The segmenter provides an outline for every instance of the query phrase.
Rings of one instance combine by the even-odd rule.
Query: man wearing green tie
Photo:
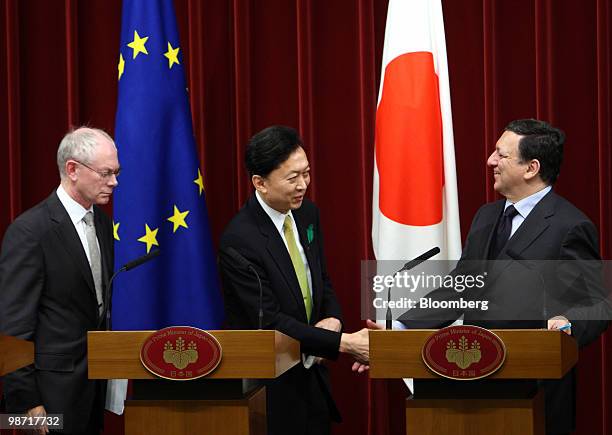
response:
[[[247,147],[245,161],[255,192],[228,225],[221,238],[219,262],[224,293],[226,316],[229,327],[235,329],[257,329],[259,320],[260,294],[258,281],[242,260],[237,262],[230,252],[237,252],[252,265],[260,277],[262,286],[263,329],[275,329],[300,341],[303,363],[297,365],[280,377],[266,384],[267,396],[268,434],[329,434],[332,420],[339,421],[340,417],[331,394],[328,373],[322,360],[337,358],[339,352],[349,353],[361,362],[368,360],[367,328],[352,334],[342,333],[342,313],[327,273],[318,210],[305,196],[310,180],[310,166],[300,137],[294,129],[282,126],[271,126],[252,136]]]

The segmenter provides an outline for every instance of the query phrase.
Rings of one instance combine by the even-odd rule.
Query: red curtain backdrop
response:
[[[374,123],[387,4],[386,0],[175,0],[195,126],[215,244],[226,224],[252,191],[241,161],[245,144],[250,135],[271,123],[297,126],[305,139],[313,173],[310,195],[321,208],[329,267],[346,316],[346,330],[361,328],[359,276],[361,260],[371,259],[371,193]],[[556,189],[580,208],[599,226],[603,256],[611,258],[612,242],[610,74],[612,7],[610,0],[443,0],[454,124],[462,233],[464,238],[477,207],[495,198],[491,174],[484,164],[506,122],[527,116],[545,119],[567,131],[565,161]],[[89,124],[113,132],[121,10],[120,0],[1,0],[0,15],[0,236],[19,213],[45,198],[59,182],[54,156],[60,139],[71,125]],[[352,375],[347,357],[332,365],[333,387],[345,421],[334,434],[400,434],[404,427],[398,384],[369,383],[366,377]],[[612,434],[611,339],[610,333],[581,352],[578,370],[578,435]],[[113,420],[106,433],[120,433],[118,420]]]

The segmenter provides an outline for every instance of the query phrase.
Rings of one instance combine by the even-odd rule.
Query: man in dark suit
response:
[[[327,370],[321,359],[335,359],[339,352],[346,352],[363,361],[368,359],[367,328],[353,334],[342,333],[342,313],[328,276],[323,248],[323,238],[317,207],[304,197],[310,181],[310,167],[301,139],[295,130],[281,126],[272,126],[256,134],[249,142],[245,157],[246,166],[256,191],[229,224],[222,235],[220,246],[220,270],[224,291],[227,323],[231,329],[254,329],[258,328],[259,290],[257,280],[240,259],[236,260],[235,251],[251,263],[259,275],[263,289],[263,313],[262,324],[264,329],[275,329],[299,341],[303,355],[303,363],[297,365],[277,379],[266,384],[267,394],[268,434],[329,434],[331,420],[339,421],[339,415],[331,394]]]
[[[563,132],[542,121],[526,119],[511,122],[505,129],[487,163],[493,172],[495,190],[506,199],[483,205],[475,215],[459,262],[452,275],[486,275],[486,285],[459,293],[450,288],[440,288],[426,296],[435,300],[469,299],[473,301],[484,300],[488,302],[487,310],[478,309],[466,310],[450,309],[445,311],[425,309],[409,310],[398,319],[409,328],[435,328],[447,325],[464,315],[464,323],[489,328],[539,328],[558,329],[566,325],[565,333],[573,335],[581,347],[596,339],[607,327],[610,312],[601,280],[601,266],[596,228],[584,214],[569,202],[551,190],[559,174],[565,138]],[[548,434],[562,434],[574,431],[575,421],[574,399],[575,375],[572,371],[561,380],[545,382],[546,408],[546,430]],[[414,387],[418,395],[419,383]]]
[[[35,347],[35,363],[6,376],[4,382],[7,410],[38,417],[50,413],[63,415],[64,433],[99,433],[102,425],[105,383],[87,380],[86,331],[99,329],[106,282],[113,268],[113,230],[111,221],[97,205],[108,203],[113,190],[118,185],[119,164],[115,144],[109,135],[99,129],[79,128],[67,134],[60,143],[57,154],[61,184],[47,199],[22,214],[10,225],[5,234],[0,255],[0,332],[32,341]]]

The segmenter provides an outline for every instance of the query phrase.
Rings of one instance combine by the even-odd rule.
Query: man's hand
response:
[[[340,348],[340,352],[348,353],[357,360],[366,363],[369,359],[369,345],[368,328],[363,328],[359,331],[351,334],[343,333],[341,337]]]
[[[355,361],[352,366],[352,371],[360,374],[365,372],[369,370],[369,364],[362,363],[357,361]]]
[[[360,374],[365,372],[369,370],[369,368],[370,368],[368,363],[364,363],[357,361],[355,361],[352,366],[352,371]],[[366,322],[368,329],[374,330],[375,329],[379,329],[377,330],[385,329],[380,325],[368,319]]]
[[[45,409],[44,406],[40,405],[30,409],[26,412],[26,416],[31,417],[46,417],[47,414]],[[45,424],[31,432],[37,434],[48,434],[49,432],[48,428],[46,424]]]
[[[365,364],[369,362],[369,329],[381,329],[383,328],[370,320],[366,321],[368,328],[364,328],[357,332],[351,334],[343,333],[342,336],[340,346],[340,351],[342,352],[351,354],[357,361]]]
[[[562,329],[565,333],[571,336],[571,327],[567,328],[567,324],[571,326],[571,324],[567,318],[563,316],[556,316],[548,320],[547,324],[548,330],[556,330]]]
[[[340,332],[342,325],[340,321],[336,318],[332,317],[328,317],[321,320],[314,325],[316,327],[336,332]]]

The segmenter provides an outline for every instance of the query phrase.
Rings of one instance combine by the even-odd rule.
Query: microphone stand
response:
[[[411,270],[425,261],[438,254],[440,251],[439,247],[435,247],[424,253],[412,260],[404,264],[404,266],[397,271],[393,276],[395,278],[398,274],[402,272]],[[385,327],[388,331],[392,329],[392,313],[390,308],[391,292],[391,286],[389,286],[387,290],[388,290],[386,317]]]
[[[151,260],[160,254],[160,250],[158,249],[125,264],[113,274],[105,287],[104,307],[98,323],[98,330],[105,322],[105,330],[111,330],[112,294],[113,294],[112,287],[112,283],[116,276],[123,272],[128,271],[142,264]]]
[[[235,249],[229,246],[225,251],[234,261],[238,263],[243,267],[251,271],[256,277],[258,282],[259,290],[259,298],[258,321],[258,329],[261,330],[263,329],[263,289],[260,277],[254,266],[243,256]]]

